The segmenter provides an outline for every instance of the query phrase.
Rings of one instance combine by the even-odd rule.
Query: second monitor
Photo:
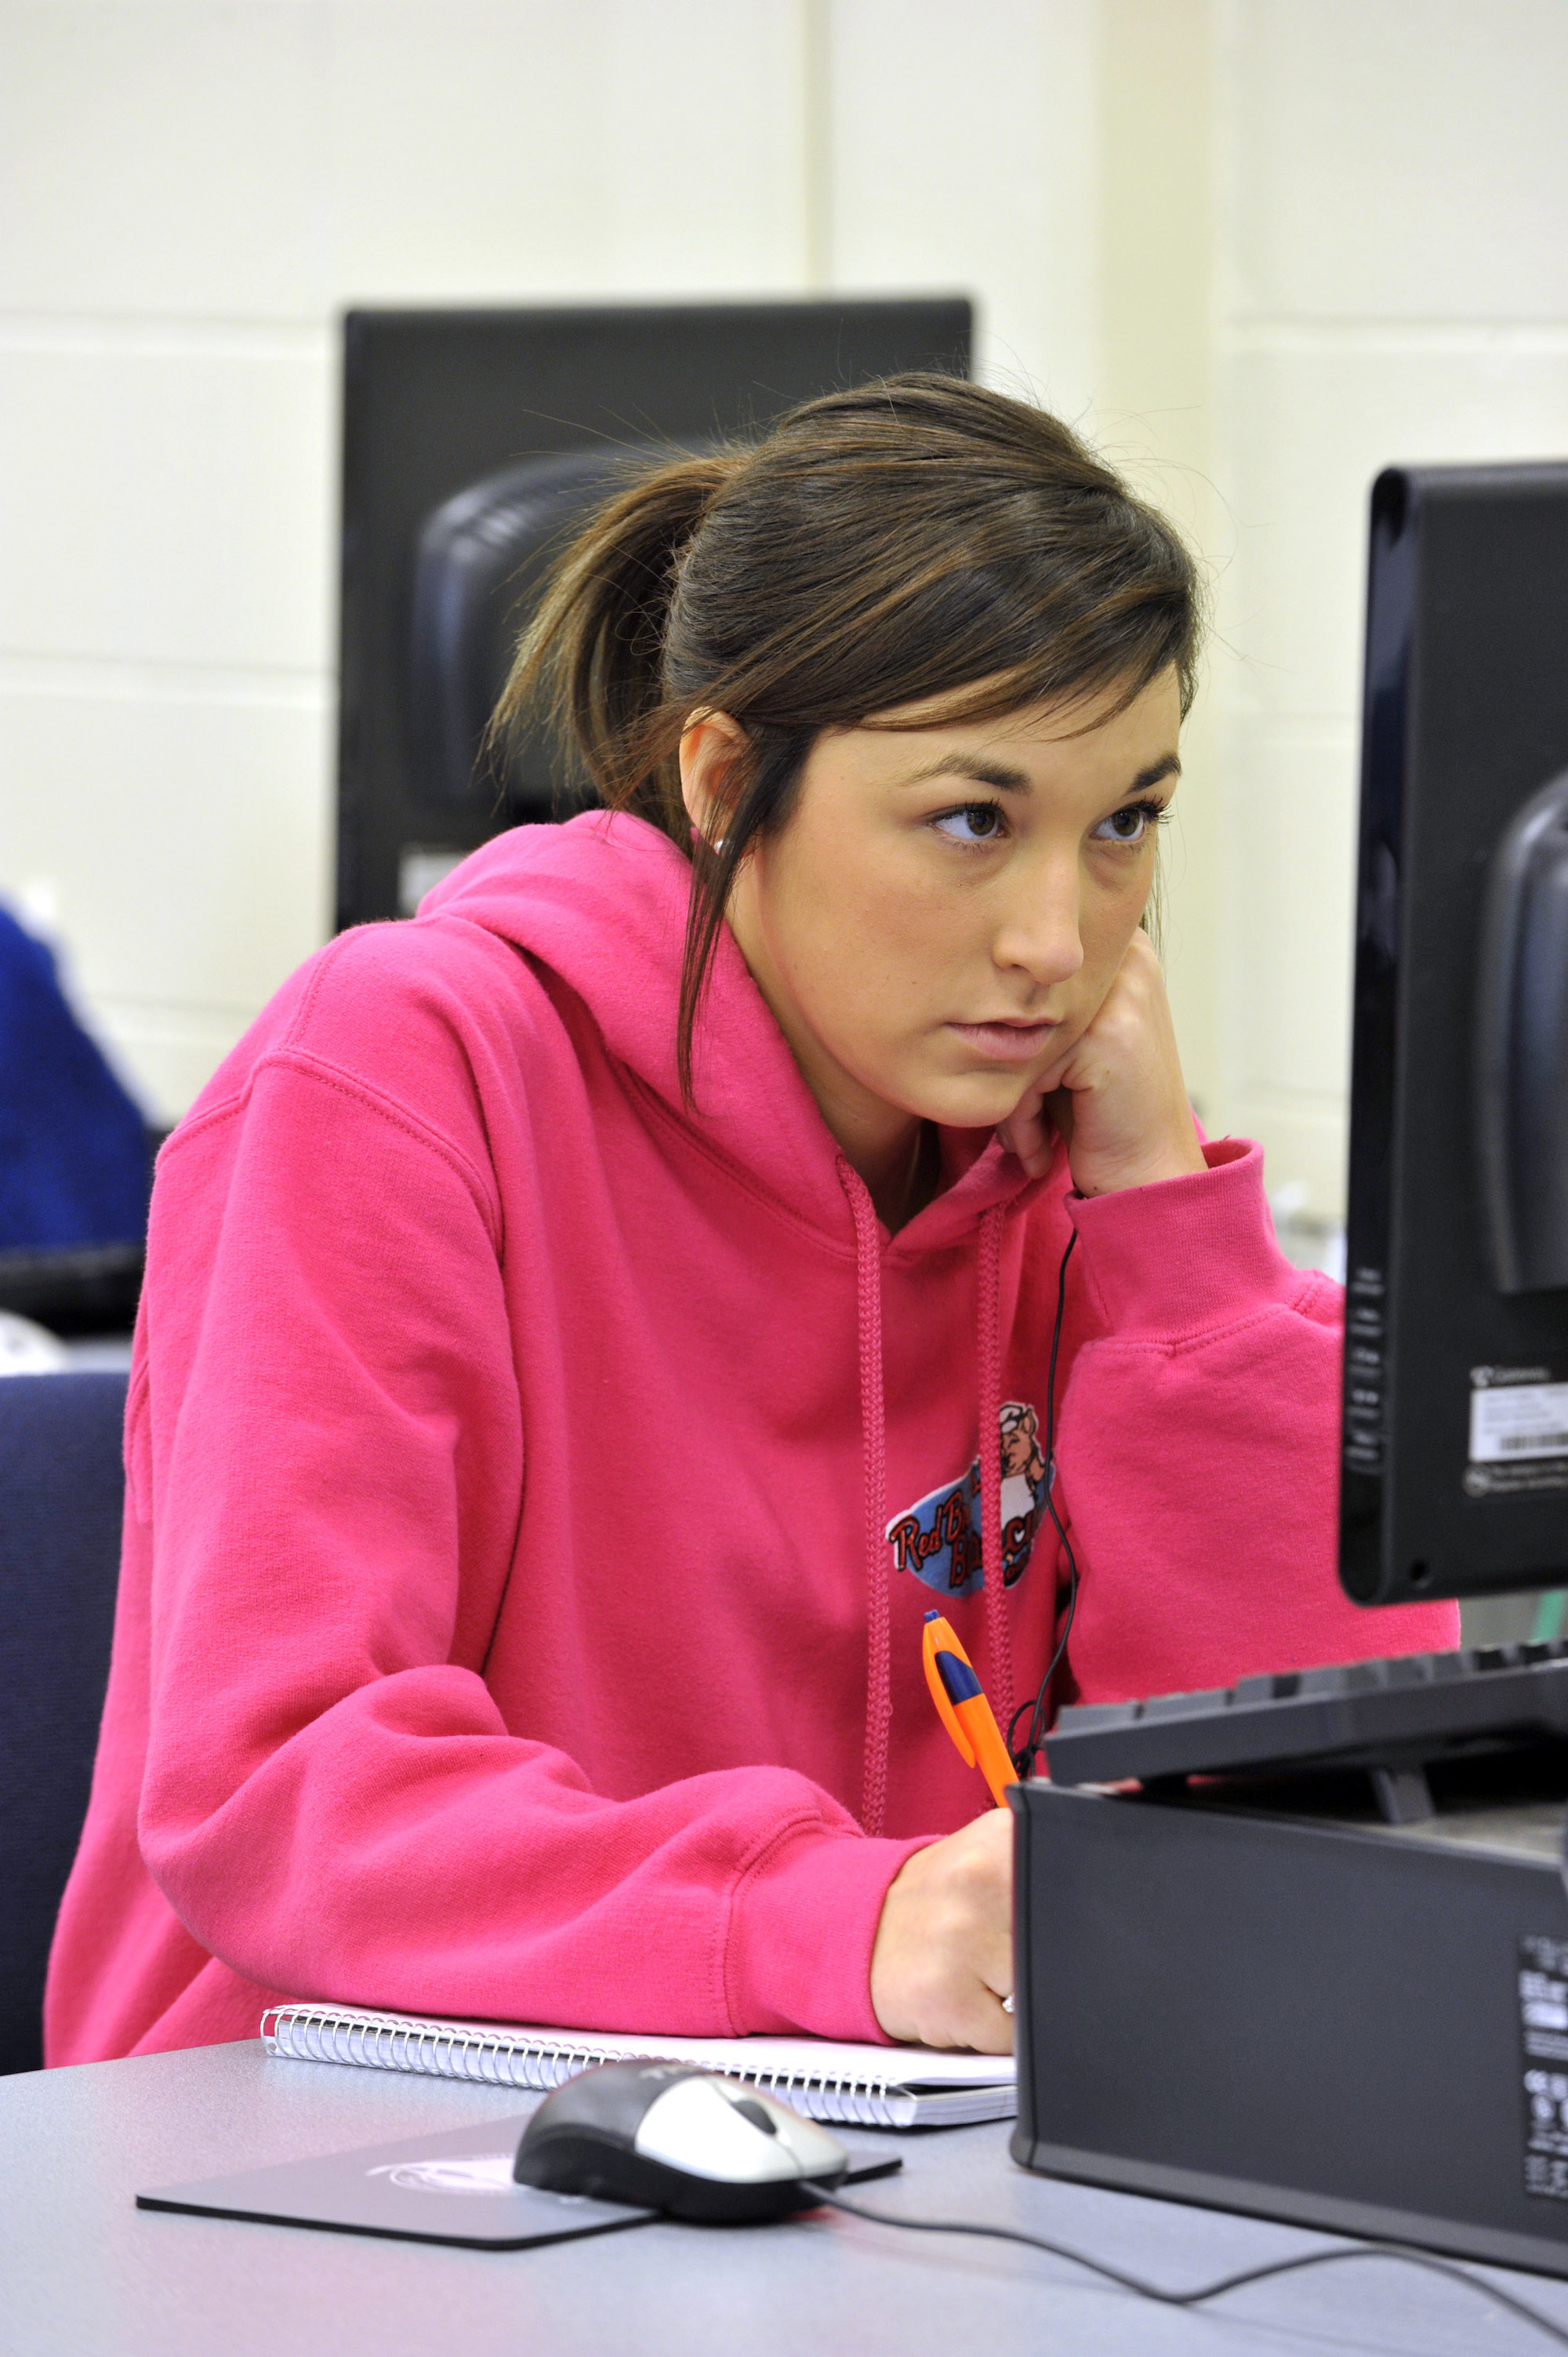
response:
[[[1389,469],[1372,492],[1356,952],[1341,1513],[1341,1579],[1359,1602],[1380,1603],[1568,1585],[1568,464]]]

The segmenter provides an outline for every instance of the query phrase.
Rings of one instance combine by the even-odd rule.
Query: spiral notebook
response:
[[[295,2003],[267,2009],[260,2031],[269,2054],[302,2061],[355,2065],[544,2092],[597,2063],[626,2059],[686,2062],[755,2084],[825,2123],[895,2128],[972,2124],[1013,2116],[1017,2105],[1013,2058],[767,2036],[728,2040],[579,2031],[432,2018],[334,2005]]]

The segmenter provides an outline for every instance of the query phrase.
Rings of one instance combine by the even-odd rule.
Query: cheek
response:
[[[912,873],[881,844],[865,851],[841,835],[829,844],[800,843],[796,856],[776,868],[776,913],[789,935],[791,980],[801,995],[819,1005],[887,1002],[883,1011],[890,1017],[929,994],[954,953],[954,913],[949,898],[934,890],[917,866]]]
[[[1131,877],[1093,884],[1085,889],[1079,915],[1086,971],[1103,975],[1106,985],[1119,968],[1148,905],[1155,879],[1152,858]]]
[[[930,1004],[943,996],[942,983],[950,963],[939,930],[908,903],[889,902],[885,894],[868,893],[839,899],[820,927],[810,973],[800,974],[800,986],[826,1028],[845,1039],[852,1034],[868,1049],[877,1040],[889,1049],[908,1032],[921,1030]]]
[[[837,1050],[844,1024],[858,1028],[877,995],[877,976],[886,964],[880,945],[883,914],[874,879],[862,873],[858,862],[819,856],[816,845],[798,835],[775,848],[758,878],[757,907],[774,968],[810,1029]]]

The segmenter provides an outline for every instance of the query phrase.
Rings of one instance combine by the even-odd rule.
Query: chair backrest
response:
[[[119,1559],[124,1487],[121,1448],[127,1380],[123,1373],[87,1372],[0,1379],[0,2073],[41,2068],[43,1982],[53,1926],[85,1814],[108,1669]]]

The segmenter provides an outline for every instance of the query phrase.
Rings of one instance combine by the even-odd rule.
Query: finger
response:
[[[999,1126],[998,1135],[1004,1148],[1015,1156],[1031,1178],[1036,1177],[1048,1168],[1054,1152],[1055,1135],[1045,1122],[1036,1116],[1026,1120],[1015,1119]]]
[[[1014,1963],[1012,1929],[1010,1920],[999,1937],[993,1935],[981,1941],[974,1966],[988,1998],[1000,2006],[1004,1997],[1012,1991],[1014,1984]]]
[[[1015,2025],[1013,2017],[1004,2010],[1001,1996],[990,1986],[983,1984],[976,1988],[972,2000],[962,2007],[961,2022],[955,2024],[954,2041],[979,2052],[1002,2055],[1012,2052],[1014,2047]]]
[[[1030,1090],[1012,1114],[998,1125],[997,1133],[1004,1147],[1015,1154],[1033,1177],[1047,1164],[1054,1149],[1054,1135],[1038,1095]]]
[[[1051,1165],[1058,1137],[1070,1146],[1073,1135],[1073,1091],[1058,1075],[1070,1071],[1074,1060],[1070,1055],[1030,1088],[1007,1121],[998,1125],[998,1134],[1008,1149],[1015,1153],[1032,1177],[1040,1175]]]
[[[1033,1083],[1029,1093],[1042,1101],[1062,1089],[1081,1043],[1081,1039],[1075,1039],[1071,1048],[1043,1071]]]
[[[974,1981],[962,1992],[949,1986],[941,2001],[926,2007],[913,2025],[913,2038],[904,2040],[942,2050],[957,2049],[992,2054],[1004,2054],[1013,2050],[1014,2023],[993,1989]]]

